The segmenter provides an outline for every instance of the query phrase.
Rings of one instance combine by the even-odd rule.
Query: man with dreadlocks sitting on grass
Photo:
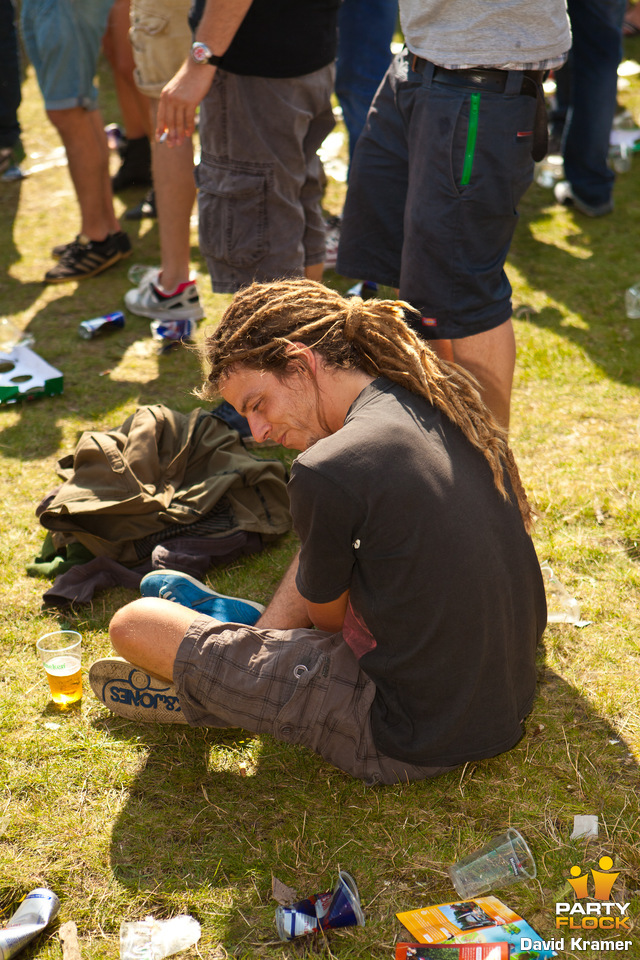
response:
[[[266,611],[255,603],[224,597],[184,575],[161,570],[143,579],[142,598],[118,610],[111,623],[112,644],[123,658],[97,662],[90,672],[93,689],[112,711],[131,718],[180,721],[196,726],[240,727],[310,748],[338,768],[369,783],[390,783],[436,776],[464,762],[493,756],[515,746],[535,695],[535,649],[545,626],[546,608],[540,570],[529,534],[531,514],[505,433],[481,401],[475,381],[465,371],[438,358],[403,320],[408,306],[398,302],[350,299],[307,279],[252,285],[238,293],[203,349],[210,371],[201,396],[221,395],[247,417],[254,437],[303,451],[293,463],[289,487],[292,517],[302,546]]]

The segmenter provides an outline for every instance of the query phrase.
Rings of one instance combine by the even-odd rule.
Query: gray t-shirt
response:
[[[328,603],[351,591],[343,635],[378,690],[371,710],[372,734],[381,753],[416,764],[450,765],[494,755],[512,747],[521,735],[521,721],[531,708],[536,683],[535,650],[547,620],[544,593],[538,560],[515,503],[504,501],[495,489],[489,465],[456,427],[423,399],[380,377],[358,395],[341,429],[301,454],[293,465],[289,488],[292,516],[302,543],[297,585],[303,597],[314,603]]]
[[[413,53],[443,67],[456,68],[464,66],[529,68],[561,62],[572,43],[565,0],[455,0],[400,0],[400,19],[407,47]]]

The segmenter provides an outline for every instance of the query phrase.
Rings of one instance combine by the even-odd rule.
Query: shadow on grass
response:
[[[125,418],[120,411],[133,401],[137,406],[167,401],[172,408],[186,412],[198,405],[191,392],[201,381],[199,362],[194,352],[181,345],[161,354],[158,344],[151,339],[150,321],[127,314],[125,328],[91,340],[84,340],[78,336],[78,323],[89,316],[99,316],[118,308],[111,299],[103,298],[101,306],[98,285],[109,278],[99,276],[89,281],[97,287],[94,296],[96,304],[89,310],[71,294],[45,305],[29,324],[28,331],[35,339],[33,350],[65,376],[62,395],[47,397],[42,395],[0,407],[0,443],[4,455],[21,461],[39,459],[58,453],[62,443],[64,421],[77,419],[95,424],[107,424],[106,429],[118,428]],[[132,356],[131,372],[137,379],[127,377],[126,357],[130,352]],[[7,426],[3,426],[2,414],[20,415]]]
[[[526,318],[536,325],[553,331],[577,346],[599,366],[608,377],[621,383],[636,386],[640,385],[640,338],[636,335],[637,321],[629,321],[625,316],[624,296],[626,288],[640,277],[640,269],[636,265],[635,249],[628,238],[634,235],[640,208],[640,187],[631,179],[616,187],[622,195],[613,214],[596,220],[563,211],[554,203],[553,196],[534,184],[523,201],[521,210],[522,218],[509,254],[509,263],[517,269],[532,288],[543,292],[557,304],[580,317],[579,324],[569,321],[558,308],[550,307],[531,314]],[[568,226],[557,219],[563,216],[574,220]]]
[[[18,212],[23,181],[0,183],[1,231],[0,238],[0,258],[3,268],[0,272],[0,297],[3,304],[3,311],[14,313],[27,309],[38,298],[42,291],[42,285],[38,283],[24,283],[10,276],[9,267],[21,259],[21,254],[15,242],[14,231]]]
[[[363,950],[349,956],[390,956],[391,952],[379,948],[402,933],[394,912],[455,899],[445,867],[511,825],[521,830],[531,844],[538,863],[538,880],[510,887],[503,898],[543,934],[554,936],[554,901],[574,898],[567,879],[574,863],[589,868],[606,852],[622,874],[614,898],[632,902],[631,914],[640,910],[640,853],[637,842],[640,803],[636,792],[638,769],[623,739],[576,691],[554,673],[541,678],[539,694],[523,740],[509,754],[461,768],[435,781],[367,789],[305,750],[237,731],[142,726],[115,718],[99,719],[97,725],[125,743],[147,744],[147,760],[131,784],[127,801],[114,824],[110,850],[112,870],[119,883],[138,893],[145,891],[150,911],[166,917],[178,903],[213,929],[228,950],[240,941],[257,947],[275,939],[272,874],[296,889],[301,898],[332,887],[339,866],[357,878],[368,926],[356,933]],[[601,839],[587,843],[569,840],[575,814],[598,814]],[[250,756],[248,774],[243,776],[243,757]]]

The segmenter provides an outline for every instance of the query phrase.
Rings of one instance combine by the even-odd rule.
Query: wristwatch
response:
[[[195,63],[202,64],[208,64],[217,66],[221,64],[223,58],[222,56],[214,55],[208,46],[203,42],[199,41],[195,41],[192,45],[190,53],[191,58]]]

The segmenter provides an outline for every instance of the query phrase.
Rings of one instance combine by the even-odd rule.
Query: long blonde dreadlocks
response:
[[[215,396],[226,375],[239,366],[268,371],[281,378],[291,371],[291,357],[287,350],[291,345],[302,344],[313,349],[330,365],[346,369],[360,368],[372,377],[382,376],[425,398],[461,430],[469,442],[482,453],[491,468],[496,488],[505,499],[509,499],[504,480],[504,470],[508,475],[527,531],[531,531],[532,515],[506,434],[481,399],[476,379],[460,367],[442,360],[405,322],[405,310],[412,311],[411,306],[400,301],[349,299],[317,282],[301,279],[255,283],[239,292],[225,312],[219,325],[206,340],[202,352],[210,372],[198,395],[207,399]]]

